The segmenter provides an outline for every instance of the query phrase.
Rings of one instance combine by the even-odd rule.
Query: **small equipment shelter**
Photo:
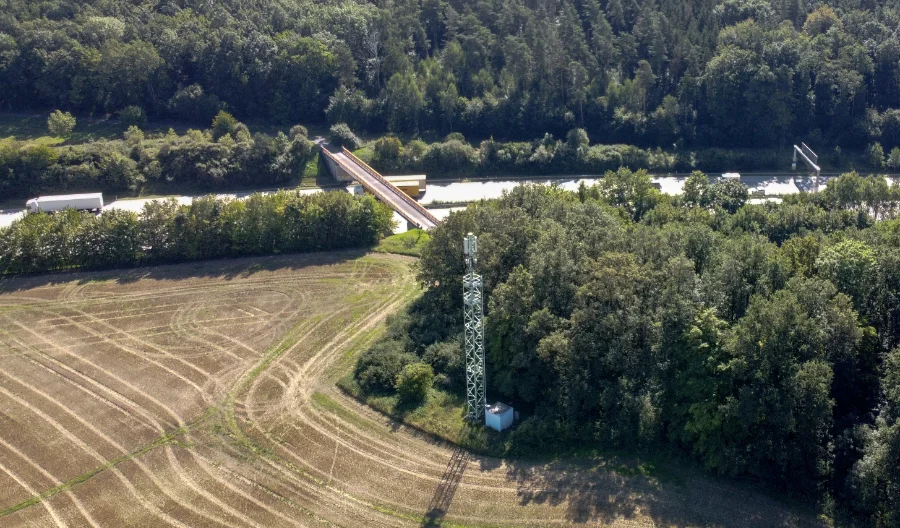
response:
[[[497,401],[494,405],[485,405],[485,425],[499,431],[505,429],[512,425],[514,418],[514,412],[513,408]]]

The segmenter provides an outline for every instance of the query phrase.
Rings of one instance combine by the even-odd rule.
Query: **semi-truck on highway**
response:
[[[30,213],[60,211],[67,209],[95,211],[99,212],[104,207],[102,193],[89,193],[87,194],[77,194],[67,195],[45,196],[31,199],[26,202],[26,207]]]

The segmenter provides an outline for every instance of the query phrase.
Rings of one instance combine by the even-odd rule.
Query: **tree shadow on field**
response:
[[[165,264],[97,271],[75,271],[5,277],[0,277],[0,294],[26,290],[44,286],[62,285],[76,282],[81,285],[99,282],[114,281],[118,284],[130,284],[142,280],[175,281],[193,278],[221,279],[226,280],[251,276],[256,273],[267,271],[300,270],[308,267],[336,265],[357,259],[369,253],[367,248],[253,257],[243,257],[172,264]]]
[[[649,519],[656,525],[677,527],[702,526],[753,527],[825,527],[812,513],[802,516],[797,514],[798,510],[787,506],[744,483],[715,478],[687,469],[676,479],[665,476],[630,475],[628,468],[617,467],[615,462],[585,460],[532,464],[512,461],[507,471],[508,480],[516,483],[519,504],[546,504],[552,506],[564,506],[566,520],[572,524],[595,523],[608,524],[618,520]]]

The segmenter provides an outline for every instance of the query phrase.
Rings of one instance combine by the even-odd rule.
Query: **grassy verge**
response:
[[[413,229],[406,232],[390,236],[382,240],[372,251],[382,253],[388,253],[419,257],[425,244],[431,239],[430,235],[425,231],[418,229]]]
[[[60,145],[75,145],[103,139],[108,140],[122,139],[125,127],[115,119],[93,119],[80,116],[76,116],[76,125],[70,138],[65,139],[50,136],[47,126],[48,113],[37,114],[12,114],[0,113],[0,140],[30,141],[51,146]],[[180,134],[184,134],[189,128],[204,128],[180,122],[159,121],[149,123],[142,127],[145,134],[164,134],[171,128]]]
[[[388,416],[411,427],[438,438],[457,445],[476,453],[491,456],[503,456],[506,433],[497,433],[480,423],[473,424],[465,420],[465,402],[457,395],[438,389],[430,389],[425,401],[418,405],[412,406],[402,403],[396,395],[365,395],[354,378],[352,373],[348,373],[336,383],[347,394]]]
[[[371,164],[372,159],[374,155],[374,150],[368,146],[363,147],[353,151],[353,154],[367,164]]]
[[[122,139],[126,127],[115,118],[92,118],[76,114],[76,125],[70,138],[65,139],[49,136],[47,122],[50,112],[38,113],[0,113],[0,140],[32,141],[50,145],[75,145],[103,139],[108,140]],[[157,120],[148,122],[140,128],[147,134],[165,134],[171,128],[181,136],[190,129],[208,129],[211,123],[192,123],[181,121]],[[249,121],[245,123],[252,133],[261,133],[273,136],[279,132],[288,133],[291,126],[277,125]],[[309,138],[319,135],[327,135],[327,128],[320,126],[308,126]]]

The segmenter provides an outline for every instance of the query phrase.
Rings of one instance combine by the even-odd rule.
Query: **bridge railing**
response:
[[[350,172],[343,168],[341,163],[331,152],[322,147],[321,152],[326,156],[327,160],[334,164],[338,169],[351,174]],[[377,191],[370,185],[364,181],[359,181],[358,183],[371,192],[377,195]]]
[[[395,193],[412,206],[426,218],[434,224],[438,224],[439,220],[429,211],[402,191],[397,188],[371,167],[356,156],[350,151],[342,146],[342,152],[355,162],[367,172],[387,187],[395,191]]]

